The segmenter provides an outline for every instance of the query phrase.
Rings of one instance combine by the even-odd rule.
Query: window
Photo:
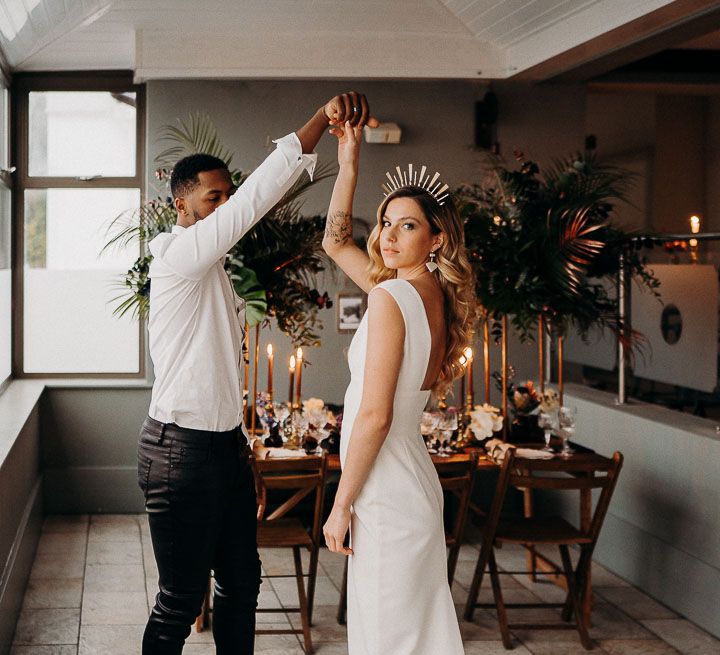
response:
[[[11,176],[5,171],[8,167],[8,136],[9,132],[8,117],[8,93],[2,73],[0,71],[0,170],[0,235],[0,390],[11,375],[12,365],[12,300],[11,239]]]
[[[22,124],[18,141],[18,173],[17,232],[20,240],[21,300],[13,328],[22,336],[18,357],[23,377],[56,376],[138,377],[144,374],[142,359],[142,326],[129,316],[119,318],[113,315],[114,299],[121,294],[121,275],[131,267],[139,254],[138,246],[101,252],[108,238],[107,228],[116,216],[139,207],[142,199],[144,100],[143,88],[133,85],[129,74],[98,77],[71,75],[49,77],[31,74],[17,76],[17,115]]]

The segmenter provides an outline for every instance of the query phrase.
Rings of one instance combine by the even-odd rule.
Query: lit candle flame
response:
[[[290,362],[289,367],[291,371],[294,371],[296,367],[296,360],[294,355],[290,357]]]
[[[464,355],[461,355],[459,359],[459,361],[460,365],[464,367],[467,362],[467,360]]]
[[[300,346],[297,350],[297,360],[300,361],[303,359],[303,352],[301,347]]]
[[[267,353],[268,357],[272,357],[273,355],[273,348],[272,344],[268,344],[267,347]]]
[[[463,352],[464,356],[467,361],[472,361],[473,357],[473,351],[471,347],[466,347]]]
[[[698,234],[700,231],[700,219],[697,215],[692,215],[689,220],[692,234]]]

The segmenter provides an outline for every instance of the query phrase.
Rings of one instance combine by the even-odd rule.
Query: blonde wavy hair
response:
[[[436,252],[435,262],[438,266],[436,273],[444,295],[445,303],[444,311],[447,335],[445,353],[439,377],[432,389],[434,395],[439,396],[445,393],[455,379],[464,373],[460,361],[465,348],[470,344],[477,317],[477,304],[474,291],[474,276],[466,253],[463,224],[452,198],[448,197],[442,206],[427,190],[414,186],[404,186],[387,195],[377,210],[377,222],[368,238],[367,249],[370,259],[369,276],[373,285],[397,277],[397,270],[385,267],[380,248],[380,235],[387,205],[395,198],[410,198],[417,202],[429,224],[433,235],[444,233],[445,238]]]

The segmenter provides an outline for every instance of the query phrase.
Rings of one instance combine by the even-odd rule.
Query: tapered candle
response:
[[[489,344],[490,340],[488,319],[485,319],[483,327],[483,346],[484,378],[485,403],[490,404],[490,375]]]
[[[299,409],[301,405],[301,393],[302,376],[303,354],[302,347],[298,347],[296,354],[296,405]]]
[[[461,408],[465,406],[465,389],[466,371],[463,371],[463,373],[460,377],[460,388],[459,405]],[[467,361],[464,355],[460,355],[459,362],[461,367],[465,367]]]
[[[253,379],[251,421],[251,434],[254,435],[255,431],[257,414],[256,410],[257,404],[257,391],[259,360],[260,344],[259,346],[260,336],[260,322],[255,327],[254,349],[253,368]]]
[[[248,348],[249,332],[249,326],[247,321],[245,321],[245,332],[242,347],[242,353],[244,361],[244,378],[243,391],[244,413],[244,418],[246,425],[249,421],[249,352]]]
[[[474,403],[473,367],[473,352],[472,348],[468,347],[464,351],[464,355],[467,361],[466,373],[467,379],[467,406],[471,409]]]
[[[289,368],[289,381],[288,402],[292,408],[294,401],[294,387],[295,379],[296,361],[294,355],[290,357]]]
[[[693,263],[696,263],[698,259],[698,240],[694,238],[689,240],[691,259]],[[689,220],[692,234],[698,234],[700,230],[700,219],[697,215],[692,215]]]
[[[273,388],[273,365],[274,359],[273,348],[272,344],[268,344],[267,348],[268,366],[267,392],[269,396],[270,400],[272,400]]]

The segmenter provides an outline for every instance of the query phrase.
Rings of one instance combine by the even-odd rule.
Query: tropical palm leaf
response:
[[[204,153],[217,157],[225,162],[229,169],[233,158],[233,153],[222,145],[216,129],[208,114],[201,112],[191,113],[187,121],[178,118],[178,125],[166,125],[161,130],[158,142],[169,142],[174,144],[158,154],[155,159],[160,166],[173,167],[178,160],[184,156],[197,153]]]
[[[147,202],[137,209],[124,212],[114,219],[108,227],[107,234],[111,236],[101,252],[114,247],[124,248],[136,241],[145,244],[161,232],[170,231],[177,220],[177,213],[172,205],[158,199]]]
[[[317,216],[306,218],[301,214],[303,196],[315,184],[335,174],[335,166],[328,164],[316,165],[313,180],[303,174],[285,195],[231,251],[224,265],[237,294],[245,300],[248,323],[254,325],[273,316],[281,330],[290,336],[296,345],[310,345],[319,343],[318,331],[322,325],[318,316],[319,309],[328,305],[315,288],[316,274],[323,270],[326,264],[321,245],[325,219]],[[207,115],[198,113],[162,129],[160,140],[170,145],[157,156],[156,161],[161,168],[172,168],[179,158],[197,152],[204,152],[218,157],[230,165],[233,154],[222,146],[215,128]],[[173,203],[157,198],[133,212],[125,212],[114,220],[109,229],[110,237],[103,250],[139,242],[143,254],[148,242],[161,232],[170,230],[178,219]],[[127,292],[113,300],[120,301],[114,312],[120,315],[130,313],[143,319],[148,315],[150,281],[147,274],[153,256],[142,254],[124,277],[123,288]],[[230,170],[233,183],[240,187],[248,176],[244,171]],[[164,169],[159,179],[167,181],[167,173]]]
[[[605,246],[605,242],[589,236],[606,226],[602,224],[592,224],[590,221],[592,214],[590,206],[577,211],[566,210],[560,215],[558,243],[559,247],[559,257],[564,275],[560,276],[558,281],[569,293],[576,295],[580,292],[582,281],[594,259]]]
[[[233,268],[229,276],[232,282],[234,289],[238,296],[245,300],[246,318],[249,327],[253,327],[263,321],[267,313],[267,299],[265,290],[260,284],[254,271],[248,268],[244,267],[240,261],[230,258],[230,264]]]

